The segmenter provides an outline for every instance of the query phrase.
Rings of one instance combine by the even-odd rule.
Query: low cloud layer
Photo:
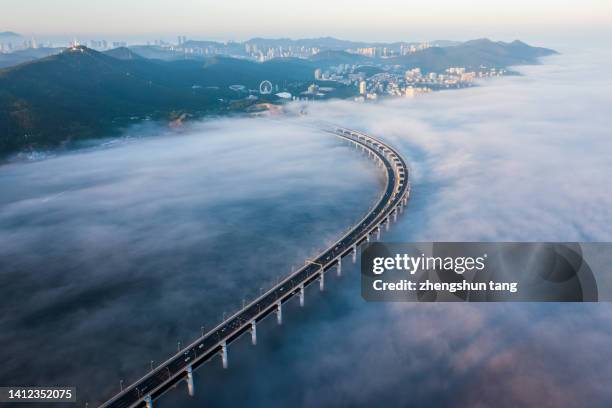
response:
[[[247,357],[255,352],[239,344],[230,352],[235,354],[234,371],[225,374],[208,367],[196,375],[199,392],[193,400],[182,390],[159,401],[166,406],[225,406],[242,403],[246,395],[254,406],[445,406],[506,407],[529,406],[555,407],[610,406],[612,393],[604,384],[612,377],[610,366],[612,329],[611,309],[607,304],[370,304],[361,300],[357,268],[350,270],[323,296],[311,293],[309,310],[285,313],[287,327],[260,332],[264,357]],[[413,100],[397,100],[364,105],[342,101],[306,106],[310,119],[339,124],[373,133],[395,144],[410,161],[414,191],[407,212],[384,238],[389,241],[448,240],[544,240],[611,241],[612,188],[612,143],[609,126],[609,108],[612,104],[612,80],[606,71],[612,56],[601,53],[552,57],[543,65],[518,69],[525,75],[485,82],[479,88],[435,94]]]
[[[81,402],[95,402],[116,392],[121,378],[127,384],[147,372],[151,359],[157,365],[176,351],[178,340],[184,345],[198,337],[202,324],[208,330],[220,321],[224,312],[230,313],[279,278],[333,241],[346,227],[365,213],[383,184],[374,165],[361,157],[360,153],[311,128],[276,121],[228,119],[197,124],[179,134],[171,133],[121,142],[112,148],[81,151],[34,163],[16,163],[3,167],[0,182],[3,194],[0,200],[0,341],[3,345],[0,384],[77,385]]]
[[[519,69],[525,76],[491,80],[476,88],[371,104],[342,101],[306,105],[306,117],[208,121],[178,135],[141,139],[118,148],[77,153],[37,163],[10,165],[0,176],[0,257],[2,264],[1,341],[10,345],[0,379],[42,381],[54,378],[81,382],[89,394],[107,394],[119,378],[131,378],[147,369],[149,360],[166,358],[178,340],[196,337],[200,324],[216,322],[224,308],[238,307],[246,286],[255,290],[327,244],[369,207],[381,185],[374,167],[325,135],[313,131],[312,124],[334,123],[371,132],[396,145],[409,160],[414,188],[408,211],[384,238],[390,241],[431,240],[558,240],[607,241],[612,239],[612,172],[609,109],[612,104],[612,82],[607,71],[610,55],[555,56],[540,66]],[[190,399],[184,390],[169,393],[157,403],[162,406],[226,406],[248,402],[249,406],[449,406],[609,406],[612,396],[605,384],[612,374],[606,363],[612,355],[610,309],[607,305],[457,305],[367,304],[361,300],[356,269],[348,268],[342,280],[332,280],[325,294],[307,293],[307,309],[288,308],[282,329],[266,323],[258,333],[260,343],[255,351],[243,341],[230,347],[230,370],[221,373],[216,363],[196,372],[196,398]],[[45,360],[26,360],[34,348]]]
[[[349,104],[342,102],[310,107],[311,116],[326,115],[328,120],[367,130],[396,144],[410,160],[415,185],[414,198],[419,205],[404,220],[406,224],[422,223],[422,228],[406,228],[408,236],[415,239],[480,240],[561,240],[612,241],[612,231],[608,225],[612,215],[611,175],[612,171],[609,109],[612,104],[612,80],[606,71],[612,59],[610,55],[585,54],[548,58],[544,65],[520,68],[524,76],[487,81],[482,87],[456,92],[450,91],[412,100],[399,99],[376,105]]]

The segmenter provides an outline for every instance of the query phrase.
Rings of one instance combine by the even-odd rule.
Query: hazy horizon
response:
[[[355,2],[324,2],[320,0],[286,3],[276,0],[267,1],[265,5],[239,0],[218,4],[207,1],[181,0],[172,4],[158,0],[147,2],[140,0],[127,3],[112,0],[88,2],[87,7],[78,6],[70,0],[58,0],[52,4],[38,0],[5,0],[0,17],[0,31],[13,31],[26,36],[38,36],[48,38],[67,38],[78,36],[90,39],[103,37],[131,41],[143,41],[155,39],[174,40],[178,34],[199,39],[242,41],[255,37],[294,38],[312,38],[329,36],[358,41],[428,41],[440,39],[461,40],[484,37],[507,41],[519,38],[531,42],[548,42],[560,37],[588,41],[608,32],[612,21],[612,4],[601,0],[570,0],[562,2],[544,0],[536,3],[526,0],[507,2],[488,2],[484,0],[473,0],[468,6],[447,0],[436,0],[423,4],[398,4],[390,0],[383,0],[375,3]]]

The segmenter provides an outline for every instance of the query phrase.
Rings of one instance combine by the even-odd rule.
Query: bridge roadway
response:
[[[376,204],[364,218],[334,244],[313,260],[287,277],[278,284],[150,372],[100,406],[106,408],[152,407],[153,400],[181,381],[186,380],[190,394],[193,395],[193,370],[216,355],[221,354],[223,366],[227,367],[227,347],[231,342],[247,332],[251,333],[253,343],[256,344],[256,323],[272,313],[276,313],[279,325],[282,321],[282,304],[297,294],[300,298],[300,304],[303,305],[305,287],[318,280],[322,291],[324,288],[324,273],[335,266],[340,274],[342,257],[352,253],[354,262],[358,246],[365,241],[369,242],[372,234],[379,236],[382,224],[388,227],[392,217],[396,219],[399,213],[407,203],[410,190],[408,178],[408,169],[402,157],[390,146],[366,134],[343,128],[335,127],[329,132],[365,151],[384,168],[387,183],[385,189]]]

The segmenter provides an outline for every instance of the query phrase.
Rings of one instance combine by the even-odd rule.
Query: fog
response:
[[[330,122],[370,132],[398,147],[410,164],[413,189],[407,213],[382,238],[388,241],[448,240],[611,241],[612,174],[609,108],[612,104],[612,81],[608,72],[610,54],[565,55],[546,59],[544,65],[516,68],[524,75],[486,81],[474,88],[369,104],[342,101],[290,106],[290,112],[307,111],[304,117],[210,120],[181,132],[127,140],[112,148],[81,151],[34,163],[15,163],[0,169],[0,241],[3,362],[0,383],[76,383],[91,402],[118,389],[120,377],[128,382],[146,371],[152,358],[158,362],[198,333],[201,324],[210,325],[264,285],[323,247],[367,210],[382,185],[374,166],[312,125]],[[610,406],[612,311],[608,304],[372,304],[361,300],[357,267],[346,266],[343,277],[327,279],[325,293],[309,287],[303,311],[293,302],[285,308],[282,328],[271,319],[260,325],[256,349],[243,337],[229,348],[230,369],[223,371],[216,360],[196,372],[196,397],[188,397],[184,384],[155,402],[160,406],[416,406],[454,405],[461,406]]]
[[[80,402],[95,403],[119,390],[120,378],[126,385],[147,372],[153,359],[155,365],[167,359],[178,347],[196,339],[203,325],[207,331],[220,322],[224,312],[234,312],[244,300],[249,300],[329,243],[367,211],[384,183],[374,164],[332,136],[308,127],[268,120],[228,119],[195,124],[179,133],[153,129],[130,131],[131,140],[113,140],[112,147],[87,149],[32,163],[14,163],[0,169],[0,300],[1,384],[77,385]]]
[[[258,332],[260,342],[255,352],[246,340],[230,348],[230,369],[223,373],[217,361],[196,373],[196,397],[189,398],[184,387],[160,399],[159,406],[230,406],[247,402],[251,406],[531,406],[554,407],[609,406],[612,402],[612,391],[606,385],[611,377],[612,310],[609,304],[372,304],[361,300],[358,267],[344,268],[343,278],[327,280],[328,289],[322,296],[314,290],[306,294],[307,310],[295,307],[285,312],[285,323],[279,330],[273,323]],[[473,89],[445,92],[409,100],[402,99],[373,104],[360,104],[341,101],[307,106],[309,117],[368,131],[396,145],[408,159],[412,172],[413,189],[407,213],[382,238],[388,242],[429,240],[540,241],[610,241],[612,237],[612,172],[609,109],[612,104],[612,80],[608,72],[610,53],[565,55],[546,59],[544,65],[517,68],[523,76],[486,81]]]

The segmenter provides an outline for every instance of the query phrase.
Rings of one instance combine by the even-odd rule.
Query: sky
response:
[[[114,0],[80,2],[73,0],[3,0],[0,10],[0,31],[10,30],[30,35],[69,36],[74,35],[137,39],[161,37],[175,39],[178,34],[200,39],[242,40],[257,36],[303,38],[329,35],[348,39],[385,41],[400,40],[466,39],[485,36],[495,36],[500,39],[512,39],[520,36],[524,39],[546,38],[552,35],[578,31],[573,35],[586,34],[596,36],[612,23],[612,3],[606,0],[524,0],[504,1],[474,0],[459,2],[451,0],[434,0],[425,2],[344,0],[328,1],[324,0],[296,1],[270,0],[257,2],[246,0],[215,1],[207,0],[134,0],[129,2]]]

